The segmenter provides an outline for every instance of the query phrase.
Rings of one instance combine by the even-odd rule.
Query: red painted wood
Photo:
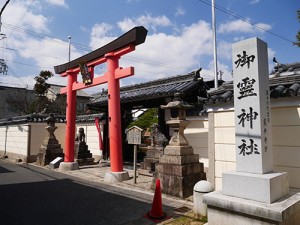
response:
[[[75,125],[76,117],[76,91],[108,82],[108,97],[109,95],[108,104],[109,138],[111,169],[111,172],[123,172],[122,140],[121,123],[120,94],[120,88],[119,79],[134,75],[134,67],[123,68],[125,69],[119,67],[119,60],[121,56],[134,50],[136,46],[130,45],[121,49],[105,54],[105,56],[87,64],[92,74],[95,66],[105,62],[107,63],[107,71],[103,76],[94,77],[92,85],[86,85],[81,82],[77,82],[77,76],[80,70],[79,66],[60,75],[68,77],[68,85],[60,90],[61,94],[67,93],[67,110],[66,115],[67,119],[65,147],[65,162],[74,162]]]
[[[64,158],[64,162],[74,162],[75,135],[75,131],[76,111],[76,91],[73,91],[72,88],[73,83],[75,83],[77,79],[77,74],[75,73],[69,73],[68,77],[67,94],[66,118],[67,122],[66,124],[65,149],[64,154],[65,154]]]

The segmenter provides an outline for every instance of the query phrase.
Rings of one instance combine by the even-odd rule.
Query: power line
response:
[[[27,84],[22,80],[20,76],[18,76],[8,65],[8,70],[18,79],[21,81],[21,84],[22,82],[25,86],[29,85]]]
[[[22,21],[24,17],[27,13],[29,10],[31,6],[35,0],[32,0],[30,4],[28,6],[26,10],[23,14],[15,27],[18,27],[21,22]],[[12,30],[12,31],[8,36],[8,38],[11,37],[12,33],[13,35],[14,30]]]
[[[294,42],[285,37],[274,32],[268,30],[260,26],[259,26],[253,22],[241,16],[240,16],[233,12],[228,10],[223,7],[216,4],[214,5],[215,9],[219,9],[218,10],[223,12],[235,18],[242,20],[242,21],[247,23],[259,29],[264,31],[281,39],[288,42],[293,44]],[[212,7],[212,4],[209,2],[205,0],[197,0],[203,3]]]
[[[11,62],[17,64],[25,66],[38,68],[45,69],[53,69],[53,67],[42,66],[38,66],[25,63],[13,61],[11,60],[6,60],[7,62]]]

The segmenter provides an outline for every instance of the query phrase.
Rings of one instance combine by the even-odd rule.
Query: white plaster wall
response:
[[[186,119],[190,121],[190,123],[185,130],[184,133],[189,143],[193,148],[195,154],[199,154],[199,156],[200,162],[204,163],[204,167],[207,168],[209,167],[208,154],[208,121],[207,117],[189,117]]]
[[[6,126],[0,127],[0,150],[7,153],[11,153],[27,157],[28,143],[29,127],[26,123],[26,125],[16,125]]]
[[[20,125],[0,126],[0,150],[3,154],[5,152],[14,154],[14,157],[20,157],[25,160],[28,156],[35,156],[37,155],[42,144],[48,134],[47,130],[45,129],[46,125],[45,123],[28,123],[30,124]],[[102,156],[102,152],[99,148],[99,141],[98,132],[94,123],[87,124],[80,124],[76,126],[76,134],[79,127],[83,127],[85,131],[86,137],[86,141],[88,145],[89,149],[94,156]],[[54,133],[60,144],[62,149],[66,148],[65,147],[65,134],[66,126],[63,122],[54,124],[58,127]],[[102,135],[103,138],[103,132]]]
[[[280,172],[288,172],[289,180],[289,186],[295,188],[300,188],[300,135],[300,106],[286,107],[276,107],[272,108],[272,133],[273,153],[274,157],[273,162],[273,170]],[[236,169],[235,133],[234,122],[234,112],[232,111],[214,112],[215,132],[215,144],[214,142],[215,150],[215,190],[222,190],[222,173],[224,172],[231,171]]]

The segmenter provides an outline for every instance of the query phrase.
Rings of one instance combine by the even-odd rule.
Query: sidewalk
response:
[[[132,221],[127,224],[138,225],[165,224],[177,224],[175,225],[184,224],[189,224],[197,225],[205,224],[196,220],[190,223],[182,222],[176,222],[176,218],[178,218],[188,213],[189,220],[194,220],[190,217],[193,207],[192,196],[186,199],[182,199],[167,195],[162,194],[162,199],[163,205],[168,205],[173,207],[173,209],[165,212],[169,219],[163,221],[159,223],[156,223],[148,219],[144,218],[137,219],[136,221]],[[107,184],[109,185],[120,188],[137,192],[143,194],[149,195],[149,199],[153,199],[154,195],[154,190],[151,190],[152,177],[139,175],[137,173],[136,184],[134,184],[133,176],[134,172],[132,168],[129,166],[124,165],[124,170],[128,171],[130,179],[129,180],[112,184]],[[106,172],[110,171],[110,163],[101,163],[101,164],[82,166],[80,166],[80,169],[71,171],[61,172],[66,174],[93,182],[100,183],[104,183],[104,179]],[[60,172],[59,169],[54,169],[55,171]],[[149,211],[151,210],[149,207]]]

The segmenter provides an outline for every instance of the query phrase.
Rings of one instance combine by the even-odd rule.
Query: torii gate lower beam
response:
[[[65,158],[64,163],[61,163],[60,170],[71,169],[77,164],[74,163],[75,131],[76,107],[76,91],[82,89],[108,82],[108,110],[110,150],[111,162],[111,171],[114,175],[106,174],[105,179],[108,182],[121,181],[129,178],[128,173],[129,172],[123,173],[122,141],[121,124],[120,99],[120,90],[119,79],[134,75],[134,67],[129,67],[124,69],[119,66],[119,60],[121,56],[135,50],[135,46],[144,42],[147,32],[145,28],[141,27],[137,27],[128,32],[115,41],[119,42],[115,48],[109,46],[109,44],[97,50],[90,55],[92,59],[86,63],[90,73],[93,75],[95,66],[105,62],[107,63],[107,72],[102,76],[95,78],[91,84],[87,85],[77,82],[77,75],[80,70],[78,66],[78,62],[81,62],[83,57],[77,59],[77,66],[74,60],[69,63],[55,67],[56,72],[68,77],[68,83],[67,87],[61,89],[62,94],[67,93],[67,105],[66,116],[67,120],[65,150]],[[124,42],[121,37],[126,38],[125,43],[130,43],[123,47]],[[106,53],[101,57],[94,57],[102,54],[104,52]],[[108,48],[110,51],[106,52]],[[105,48],[105,50],[100,51]]]

